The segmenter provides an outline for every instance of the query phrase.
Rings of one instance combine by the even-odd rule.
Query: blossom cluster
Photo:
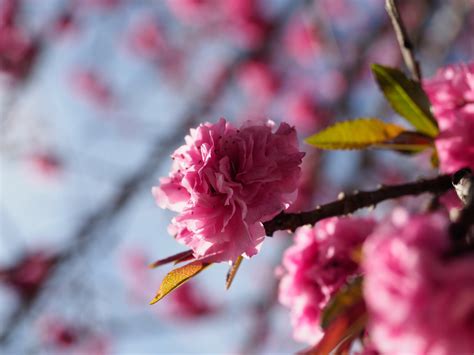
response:
[[[169,228],[170,234],[175,235],[176,240],[192,249],[196,259],[204,259],[208,262],[233,261],[242,255],[249,257],[257,253],[266,235],[262,223],[270,219],[289,206],[295,200],[298,180],[300,176],[300,165],[304,153],[299,152],[295,129],[283,123],[272,133],[272,123],[257,125],[249,123],[238,129],[224,119],[220,119],[216,124],[205,123],[190,131],[185,144],[177,149],[172,156],[174,163],[169,177],[161,179],[159,186],[153,188],[153,195],[160,206],[180,213],[173,220]]]
[[[16,20],[18,9],[18,5],[16,1],[6,0],[0,4],[0,73],[4,74],[10,79],[19,80],[25,77],[29,72],[32,64],[36,56],[37,48],[37,44],[31,36],[27,33],[23,27],[16,24]]]
[[[391,221],[381,226],[367,241],[364,246],[363,268],[365,273],[364,294],[369,313],[369,333],[376,348],[383,354],[470,354],[474,349],[474,276],[472,272],[474,265],[474,256],[470,255],[447,259],[445,255],[449,248],[449,239],[447,231],[448,221],[446,217],[440,214],[410,216],[404,211],[396,211]]]
[[[439,158],[441,170],[445,172],[453,172],[467,166],[474,168],[474,62],[471,63],[454,65],[446,67],[440,70],[435,77],[425,82],[424,87],[432,104],[432,107],[441,132],[435,142]]]
[[[350,277],[360,273],[358,263],[354,260],[354,256],[366,238],[372,231],[375,225],[375,221],[371,219],[359,218],[338,218],[334,217],[320,222],[314,227],[305,226],[298,229],[294,237],[294,244],[286,250],[283,259],[283,276],[280,283],[279,299],[282,304],[290,308],[295,339],[315,345],[321,338],[324,331],[320,328],[322,311],[334,294],[347,282]]]

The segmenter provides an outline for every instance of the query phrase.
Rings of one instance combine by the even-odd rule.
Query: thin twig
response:
[[[397,6],[395,0],[386,0],[385,5],[386,10],[392,22],[396,35],[397,39],[404,61],[412,76],[415,81],[420,82],[422,78],[421,71],[419,63],[416,59],[414,53],[414,47],[407,34],[403,21],[401,17]]]
[[[374,206],[383,201],[406,196],[412,196],[427,193],[441,194],[453,188],[450,175],[441,175],[436,178],[418,181],[410,183],[382,187],[376,190],[356,192],[351,195],[342,198],[338,200],[318,207],[314,210],[300,213],[286,213],[282,212],[270,221],[264,223],[265,231],[268,236],[272,236],[275,231],[282,230],[289,230],[294,231],[299,227],[305,225],[313,225],[320,220],[331,217],[345,215],[352,213],[363,208]]]

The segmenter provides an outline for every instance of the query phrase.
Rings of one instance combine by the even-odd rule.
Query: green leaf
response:
[[[344,287],[340,290],[334,295],[329,303],[323,311],[321,325],[323,329],[327,328],[335,318],[342,314],[355,304],[361,302],[363,297],[362,292],[362,277],[357,277],[350,282]]]
[[[154,299],[149,304],[155,304],[172,291],[186,282],[192,278],[211,265],[210,263],[194,262],[173,270],[166,275],[161,284],[159,290],[156,295]]]
[[[394,124],[384,122],[376,118],[360,118],[355,120],[339,122],[329,127],[304,140],[309,144],[321,149],[362,149],[377,145],[393,139],[406,129],[402,127]]]
[[[386,67],[378,64],[373,64],[371,68],[376,80],[384,95],[394,110],[408,121],[417,131],[425,134],[431,137],[437,137],[439,130],[436,121],[431,113],[429,100],[421,85],[417,82],[410,79],[402,72],[395,68]]]
[[[226,279],[226,289],[229,289],[235,277],[243,259],[242,255],[241,257],[240,255],[232,264],[227,274]]]

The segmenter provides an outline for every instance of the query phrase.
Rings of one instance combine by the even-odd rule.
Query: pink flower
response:
[[[49,315],[44,315],[37,322],[39,337],[43,345],[55,353],[102,355],[110,354],[109,347],[109,342],[106,336],[97,332],[84,324],[80,324],[76,321],[69,321],[59,316]]]
[[[87,69],[79,69],[71,75],[70,79],[72,87],[76,92],[80,96],[91,103],[99,107],[110,107],[113,103],[114,99],[111,90],[100,75],[95,71]]]
[[[169,299],[167,308],[168,314],[174,318],[179,318],[185,320],[197,319],[211,315],[217,311],[217,306],[213,305],[205,291],[200,288],[201,287],[193,281],[183,284],[173,292]]]
[[[8,268],[0,269],[0,281],[11,287],[13,289],[25,300],[31,299],[36,293],[48,276],[51,268],[55,262],[55,257],[41,251],[40,251],[25,255],[14,265]]]
[[[283,267],[285,273],[280,282],[279,297],[280,302],[291,309],[291,319],[294,339],[316,345],[323,335],[320,323],[322,310],[327,304],[330,299],[346,282],[349,277],[359,273],[358,264],[353,260],[352,255],[374,228],[374,221],[370,219],[354,218],[331,218],[317,223],[314,227],[305,226],[298,229],[294,238],[295,242],[285,253],[283,259]]]
[[[298,14],[290,23],[286,31],[284,40],[285,42],[285,47],[288,54],[302,65],[308,65],[314,62],[315,58],[319,54],[322,49],[322,45],[319,33],[315,27],[311,24],[306,23],[303,14]]]
[[[436,118],[441,132],[436,141],[436,146],[439,156],[441,170],[445,172],[453,172],[461,168],[468,166],[474,169],[474,62],[471,63],[449,66],[439,71],[435,77],[425,82],[424,87],[428,95],[433,107],[433,111]]]
[[[179,213],[173,220],[169,230],[176,237],[177,241],[191,248],[196,258],[204,258],[213,262],[234,260],[242,254],[248,257],[255,255],[264,239],[265,234],[262,222],[269,220],[292,203],[296,195],[296,189],[300,173],[299,167],[304,153],[299,152],[295,130],[283,122],[274,134],[271,125],[245,125],[240,129],[236,129],[222,118],[215,124],[205,123],[190,131],[190,135],[185,138],[186,144],[178,148],[172,156],[174,162],[172,170],[168,178],[162,178],[159,186],[153,188],[152,192],[160,207],[170,209]]]
[[[209,21],[212,16],[214,10],[219,7],[219,3],[214,0],[168,0],[167,5],[172,14],[185,24],[193,25],[205,23]]]
[[[137,54],[151,59],[155,59],[161,55],[164,51],[168,50],[167,40],[162,30],[152,18],[148,17],[138,19],[141,20],[134,24],[129,33],[129,44],[130,50]]]
[[[254,101],[256,101],[264,105],[268,103],[276,93],[280,85],[278,76],[268,65],[268,64],[262,61],[250,61],[245,63],[244,63],[238,72],[238,84],[246,95]]]
[[[439,214],[414,216],[410,217],[406,212],[398,210],[391,225],[386,225],[374,232],[364,245],[364,257],[363,268],[366,274],[364,284],[364,293],[369,313],[369,333],[376,348],[384,354],[472,354],[474,350],[474,272],[474,255],[446,259],[443,255],[449,246],[449,239],[447,231],[448,219]]]
[[[313,134],[326,120],[326,115],[318,106],[314,97],[306,92],[299,92],[297,91],[290,93],[284,103],[284,109],[287,117],[291,117],[291,123],[294,124],[299,132],[304,132],[307,134]]]
[[[24,79],[29,73],[37,54],[37,43],[22,29],[13,25],[0,25],[0,74],[4,74],[13,81]]]
[[[27,157],[27,162],[34,173],[43,178],[49,179],[59,177],[63,167],[63,163],[59,157],[52,153],[37,152]]]

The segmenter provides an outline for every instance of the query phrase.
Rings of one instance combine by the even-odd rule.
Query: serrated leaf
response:
[[[210,263],[194,262],[173,270],[166,275],[161,284],[159,290],[156,295],[154,299],[149,304],[155,304],[172,291],[186,282],[204,270],[211,265]]]
[[[394,124],[384,122],[376,118],[360,118],[354,120],[339,122],[319,132],[305,140],[309,144],[321,149],[362,149],[381,144],[385,142],[393,139],[406,129],[402,127]]]
[[[324,308],[321,320],[321,325],[323,329],[327,328],[335,318],[342,314],[355,304],[361,302],[363,297],[362,294],[362,277],[357,277],[351,281],[334,295],[328,305]]]
[[[393,109],[410,123],[418,131],[432,137],[437,137],[439,130],[436,121],[431,112],[429,99],[420,84],[408,78],[404,73],[397,69],[383,66],[378,64],[372,64],[372,71],[381,90]]]
[[[244,257],[240,256],[235,260],[237,261],[233,262],[227,274],[226,279],[226,289],[229,289],[235,277],[243,259],[243,258]]]

